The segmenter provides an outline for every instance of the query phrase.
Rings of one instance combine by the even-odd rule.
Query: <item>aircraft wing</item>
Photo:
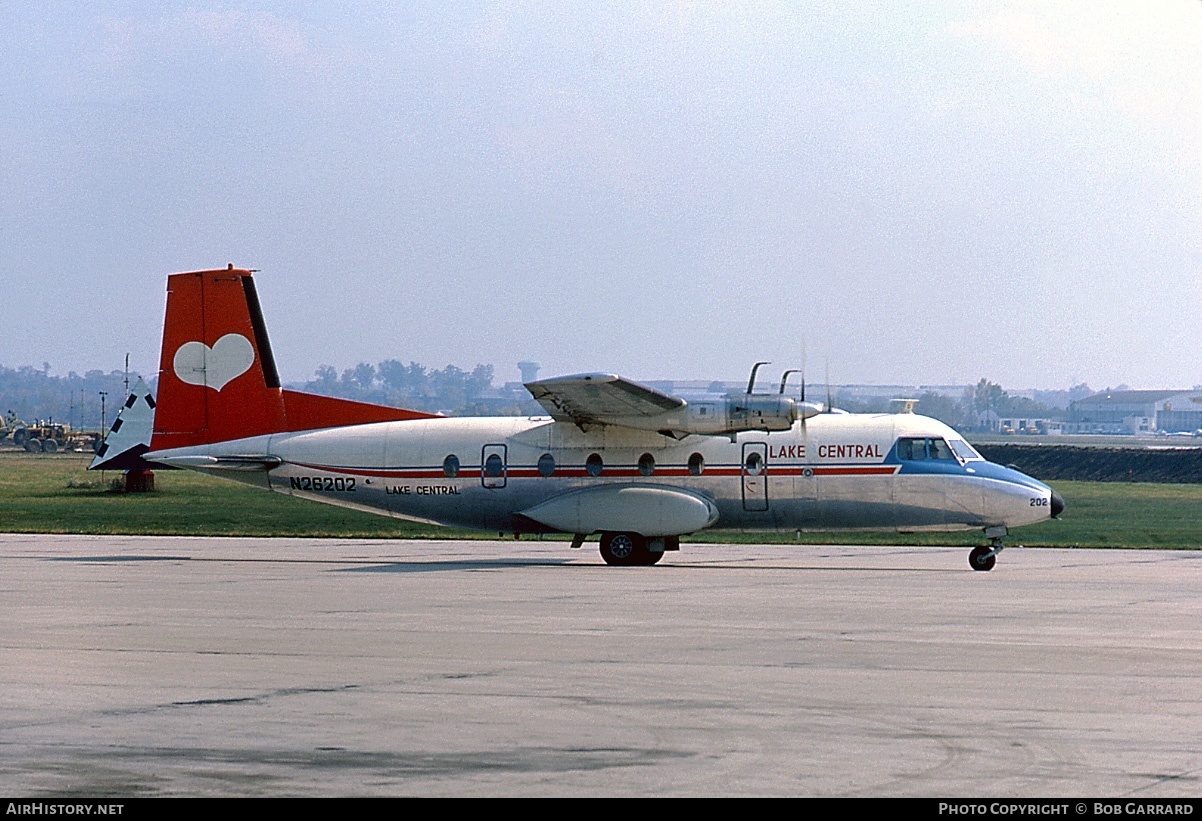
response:
[[[556,421],[571,421],[583,429],[595,424],[621,424],[632,419],[655,417],[685,407],[685,400],[613,374],[594,373],[559,377],[527,383],[525,387]]]

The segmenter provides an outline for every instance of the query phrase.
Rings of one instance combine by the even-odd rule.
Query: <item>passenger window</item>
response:
[[[759,453],[753,451],[747,455],[745,466],[747,474],[754,476],[759,475],[762,469],[762,458]]]
[[[649,453],[645,453],[638,459],[638,469],[640,474],[644,476],[650,476],[654,473],[655,465],[654,457]]]
[[[450,454],[444,459],[443,466],[444,475],[449,478],[456,478],[460,469],[460,463],[458,458],[455,454]]]
[[[601,456],[597,453],[593,453],[586,459],[585,468],[589,476],[598,477],[602,474],[603,468],[603,461]]]
[[[493,454],[488,456],[485,462],[484,471],[485,476],[493,478],[502,476],[503,472],[503,462],[500,456],[496,454]]]
[[[555,466],[555,461],[552,454],[546,453],[541,456],[538,461],[538,471],[541,476],[548,477],[552,476]]]
[[[701,454],[696,452],[690,455],[688,462],[688,470],[690,475],[697,476],[701,475],[704,470],[704,459]]]

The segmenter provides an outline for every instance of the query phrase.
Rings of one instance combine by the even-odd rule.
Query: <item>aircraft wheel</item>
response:
[[[648,554],[643,538],[637,534],[631,533],[604,533],[601,538],[600,545],[600,552],[603,559],[607,564],[617,566],[631,566],[642,564],[641,560],[644,554]]]
[[[991,555],[991,548],[986,546],[979,546],[971,551],[969,557],[969,563],[971,568],[975,571],[989,571],[996,565],[996,554]]]
[[[645,549],[641,565],[648,566],[654,565],[662,559],[664,555],[664,551],[654,552]]]

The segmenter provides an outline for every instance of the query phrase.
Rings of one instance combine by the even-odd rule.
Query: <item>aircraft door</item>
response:
[[[767,463],[768,445],[763,442],[748,442],[743,444],[742,453],[741,478],[743,507],[748,511],[768,511],[768,467]]]
[[[489,444],[482,447],[481,472],[482,485],[486,488],[505,488],[507,479],[507,446],[503,444]]]

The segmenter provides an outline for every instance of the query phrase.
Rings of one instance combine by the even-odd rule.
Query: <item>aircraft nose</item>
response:
[[[1064,500],[1054,489],[1051,493],[1050,506],[1052,518],[1058,518],[1063,511],[1065,506]]]

